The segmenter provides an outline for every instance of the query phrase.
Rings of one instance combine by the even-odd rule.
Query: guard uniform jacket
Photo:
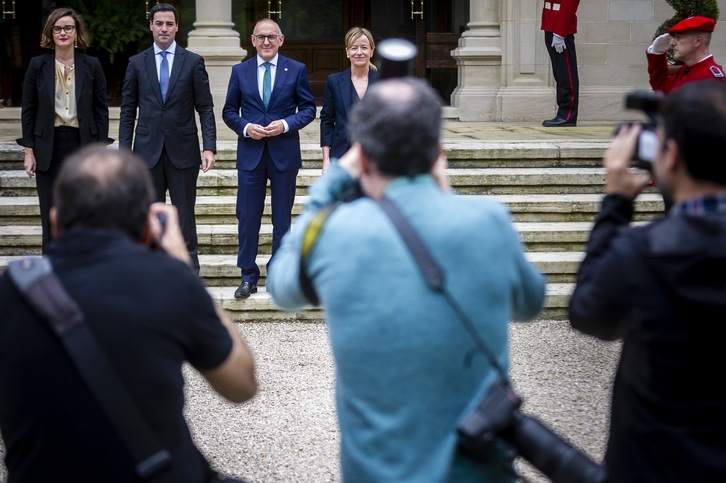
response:
[[[556,1],[545,0],[542,13],[541,30],[552,32],[562,37],[566,37],[569,34],[573,34],[577,33],[577,18],[576,13],[580,0],[554,0]]]
[[[713,56],[711,55],[699,62],[690,66],[684,65],[674,74],[670,74],[668,67],[667,59],[665,54],[657,54],[647,53],[648,65],[648,69],[651,87],[655,90],[660,90],[667,94],[684,84],[690,82],[702,80],[725,80],[724,72],[721,66],[715,63]]]

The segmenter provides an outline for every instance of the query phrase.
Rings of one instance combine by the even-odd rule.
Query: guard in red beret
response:
[[[714,60],[709,51],[711,36],[715,26],[715,20],[706,17],[694,16],[683,20],[670,29],[667,33],[656,38],[651,46],[647,49],[648,69],[652,89],[662,91],[667,94],[686,83],[695,81],[711,79],[725,80],[724,71]],[[665,53],[672,45],[674,58],[685,63],[675,74],[670,73]]]
[[[545,0],[543,5],[541,29],[545,31],[545,42],[551,62],[554,77],[556,84],[556,100],[558,108],[555,118],[543,121],[543,127],[560,127],[575,126],[577,121],[579,102],[579,82],[574,34],[577,33],[577,19],[576,12],[581,0]]]

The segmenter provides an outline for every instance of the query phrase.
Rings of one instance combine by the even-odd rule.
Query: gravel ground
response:
[[[226,474],[257,482],[320,482],[339,481],[338,447],[339,441],[334,402],[334,369],[325,326],[320,323],[250,323],[237,325],[256,356],[259,393],[251,402],[240,405],[229,404],[215,394],[195,371],[185,367],[187,383],[187,417],[196,443],[216,468]],[[602,460],[606,441],[612,380],[621,344],[601,342],[572,331],[567,322],[551,321],[510,324],[511,375],[516,389],[525,400],[524,412],[535,415],[597,460]],[[523,481],[544,482],[549,481],[526,464],[519,462],[517,467]],[[6,480],[4,468],[0,465],[0,483]]]

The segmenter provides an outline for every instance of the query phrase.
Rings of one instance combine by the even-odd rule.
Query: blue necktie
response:
[[[162,59],[160,66],[160,85],[162,100],[164,103],[168,87],[169,81],[169,66],[167,58],[167,51],[161,51]]]
[[[268,106],[271,94],[271,79],[270,62],[264,62],[265,72],[263,78],[263,102],[266,109]]]

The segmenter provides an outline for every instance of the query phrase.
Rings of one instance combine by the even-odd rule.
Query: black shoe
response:
[[[576,127],[576,122],[567,120],[562,118],[557,117],[549,120],[546,120],[541,124],[545,127]]]
[[[257,292],[257,286],[252,284],[248,282],[243,281],[235,292],[234,295],[235,298],[248,298],[252,294]]]

